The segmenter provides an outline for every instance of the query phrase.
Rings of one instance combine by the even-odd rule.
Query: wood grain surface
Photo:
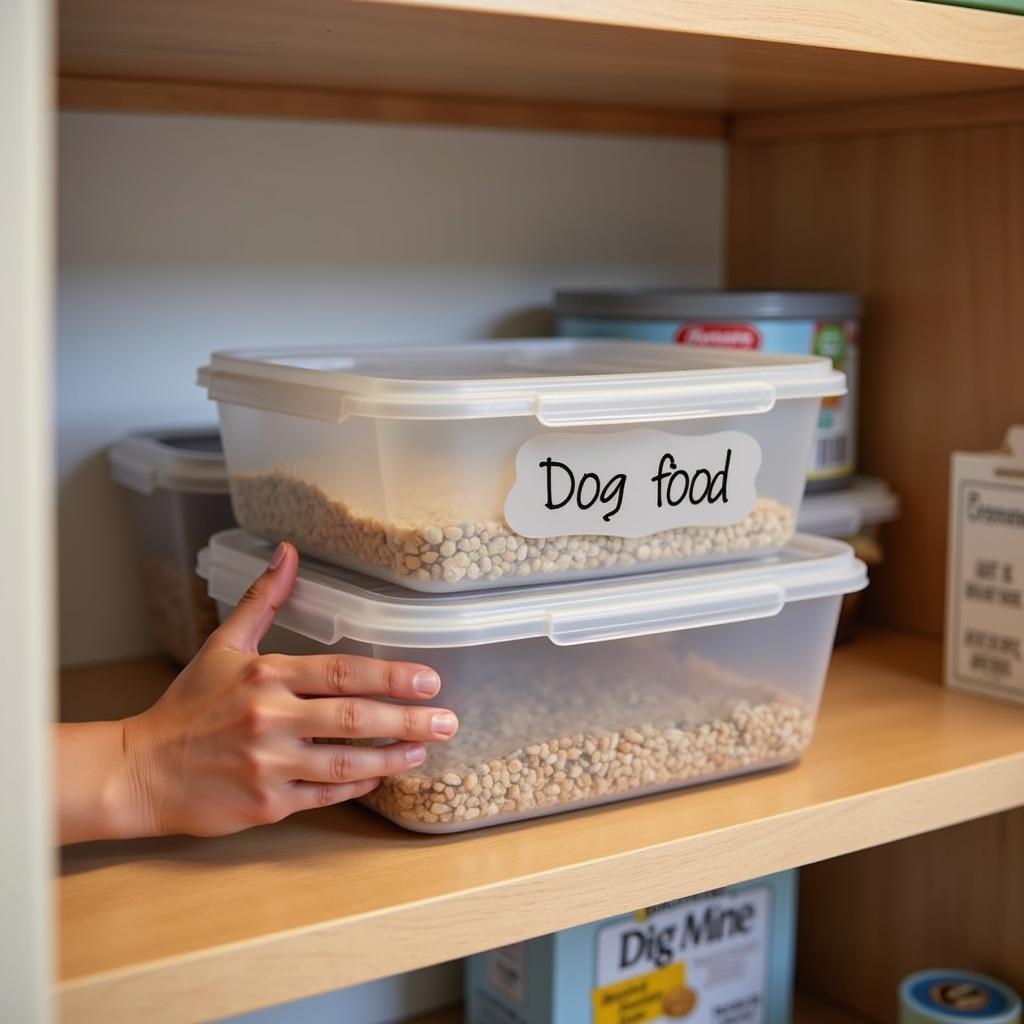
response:
[[[737,0],[629,0],[409,0],[248,0],[61,0],[59,14],[59,69],[64,76],[124,81],[126,97],[140,98],[133,81],[392,94],[423,97],[423,112],[486,98],[723,112],[1010,88],[1024,86],[1024,20],[1009,15],[899,0]],[[168,87],[147,92],[154,109],[178,109],[183,95]],[[264,95],[269,111],[296,102]],[[205,94],[215,109],[229,100],[213,92]],[[114,110],[130,102],[109,97]]]
[[[131,113],[191,114],[319,120],[360,121],[411,124],[450,125],[613,134],[722,138],[726,130],[725,116],[712,112],[598,103],[449,96],[302,88],[269,88],[256,86],[70,77],[60,79],[58,102],[63,109]]]
[[[1024,89],[989,91],[900,100],[743,114],[732,118],[731,137],[738,142],[775,142],[786,140],[860,136],[889,133],[1024,123]]]
[[[955,966],[982,971],[1024,992],[1024,807],[1019,809],[815,865],[801,872],[798,972],[801,984],[874,1020],[887,1023],[898,1020],[896,992],[901,978],[924,967]]]
[[[886,563],[877,569],[865,603],[885,623],[940,636],[943,621],[950,452],[998,447],[1008,425],[1024,421],[1024,287],[1024,122],[944,130],[926,130],[805,141],[737,142],[730,149],[728,281],[732,287],[847,288],[863,292],[868,307],[862,334],[860,429],[861,470],[885,478],[903,499],[902,519],[885,528]]]

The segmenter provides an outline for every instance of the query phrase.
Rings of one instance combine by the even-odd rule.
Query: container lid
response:
[[[916,1012],[918,1019],[936,1024],[1019,1024],[1022,1006],[1021,999],[1010,987],[997,980],[975,972],[956,969],[932,969],[917,972],[906,977],[900,985],[900,1001],[903,1007]]]
[[[158,488],[188,493],[229,494],[228,480],[219,431],[213,426],[207,427],[145,431],[129,435],[107,450],[111,478],[121,485],[143,494],[151,494]]]
[[[647,319],[727,319],[731,320],[768,319],[798,319],[815,320],[859,317],[862,313],[862,299],[857,293],[836,291],[728,291],[669,288],[641,288],[636,289],[580,290],[560,290],[555,293],[556,310],[561,315]]]
[[[212,400],[329,422],[339,422],[351,415],[397,419],[449,419],[533,416],[548,426],[645,422],[767,412],[781,399],[845,394],[845,378],[826,357],[781,355],[631,342],[570,339],[528,339],[511,341],[468,342],[441,347],[404,347],[298,351],[278,350],[217,352],[198,375]]]
[[[839,538],[856,536],[864,527],[891,521],[898,517],[900,510],[899,498],[892,492],[884,481],[866,477],[855,477],[848,488],[830,492],[805,494],[798,517],[798,529],[806,533]]]
[[[545,636],[559,646],[664,632],[773,616],[788,602],[837,595],[862,589],[867,583],[866,568],[848,545],[836,540],[798,535],[776,556],[762,560],[616,578],[449,594],[426,594],[303,558],[295,590],[277,615],[277,624],[327,645],[346,639],[392,646],[437,648],[470,646]],[[207,582],[211,598],[234,606],[271,559],[273,546],[238,529],[216,534],[200,554],[198,572]]]

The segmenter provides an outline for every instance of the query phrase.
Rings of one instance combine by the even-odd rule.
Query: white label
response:
[[[486,955],[488,981],[494,990],[515,1002],[523,1003],[525,993],[525,970],[524,965],[525,943],[516,943],[511,945],[491,950]]]
[[[587,534],[634,538],[689,525],[723,526],[737,523],[751,512],[756,498],[755,481],[761,462],[761,446],[748,434],[732,431],[696,436],[681,436],[648,428],[607,434],[552,431],[536,435],[521,446],[516,459],[516,480],[506,499],[505,518],[511,528],[522,536],[539,538]]]
[[[1021,601],[1024,584],[1024,483],[960,480],[956,492],[956,529],[952,571],[953,604],[950,643],[954,646],[951,665],[957,684],[1024,701],[1024,662],[1021,655],[1024,642],[1024,608]]]
[[[634,919],[605,926],[598,931],[596,941],[596,981],[593,995],[594,1019],[602,1024],[621,1024],[626,1020],[659,1022],[685,1015],[687,1024],[760,1024],[764,1021],[769,952],[768,938],[772,911],[772,893],[770,887],[760,886],[734,892],[702,895],[659,910],[640,920]]]

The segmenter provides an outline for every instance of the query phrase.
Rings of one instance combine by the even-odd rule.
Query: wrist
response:
[[[145,712],[117,722],[120,731],[121,765],[117,780],[112,823],[119,831],[119,838],[140,838],[167,834],[161,823],[163,802],[160,777],[153,751],[150,723]]]
[[[57,727],[57,749],[59,827],[61,843],[72,843],[92,840],[126,838],[134,833],[135,816],[129,797],[131,790],[124,749],[122,723],[114,720],[62,725]]]

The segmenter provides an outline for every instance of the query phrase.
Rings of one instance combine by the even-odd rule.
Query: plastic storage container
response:
[[[141,551],[144,583],[155,638],[163,651],[182,664],[189,662],[218,623],[215,607],[195,569],[197,554],[213,534],[234,525],[225,466],[218,431],[213,427],[134,433],[108,450],[111,477],[132,492]]]
[[[829,357],[847,376],[848,394],[828,397],[822,404],[808,476],[808,489],[821,490],[842,486],[854,473],[856,458],[857,366],[859,323],[863,307],[859,296],[848,292],[716,291],[663,288],[566,291],[555,293],[559,334],[574,336],[630,338],[738,351],[751,350],[779,354],[812,354]]]
[[[423,767],[388,779],[365,801],[384,816],[417,832],[451,832],[542,815],[722,778],[791,762],[800,756],[812,736],[842,594],[864,587],[865,567],[842,542],[799,535],[779,554],[760,561],[610,580],[482,592],[471,595],[427,595],[305,560],[292,596],[282,609],[263,649],[280,653],[351,653],[430,664],[442,675],[442,702],[458,714],[461,728],[450,743],[430,746]],[[273,546],[239,530],[214,536],[199,565],[224,617],[273,555]]]
[[[856,477],[850,487],[841,491],[805,496],[798,521],[798,529],[806,533],[843,539],[852,545],[857,554],[871,569],[885,561],[879,526],[899,518],[900,501],[884,481],[866,477]],[[855,632],[861,597],[859,592],[846,595],[843,600],[837,632],[837,642],[844,642],[852,638]]]
[[[844,393],[844,378],[823,358],[771,356],[624,343],[541,340],[460,344],[441,348],[308,352],[217,353],[199,375],[219,409],[236,517],[241,526],[269,540],[291,539],[303,552],[423,591],[439,592],[572,579],[764,555],[782,547],[794,529],[820,399]]]

